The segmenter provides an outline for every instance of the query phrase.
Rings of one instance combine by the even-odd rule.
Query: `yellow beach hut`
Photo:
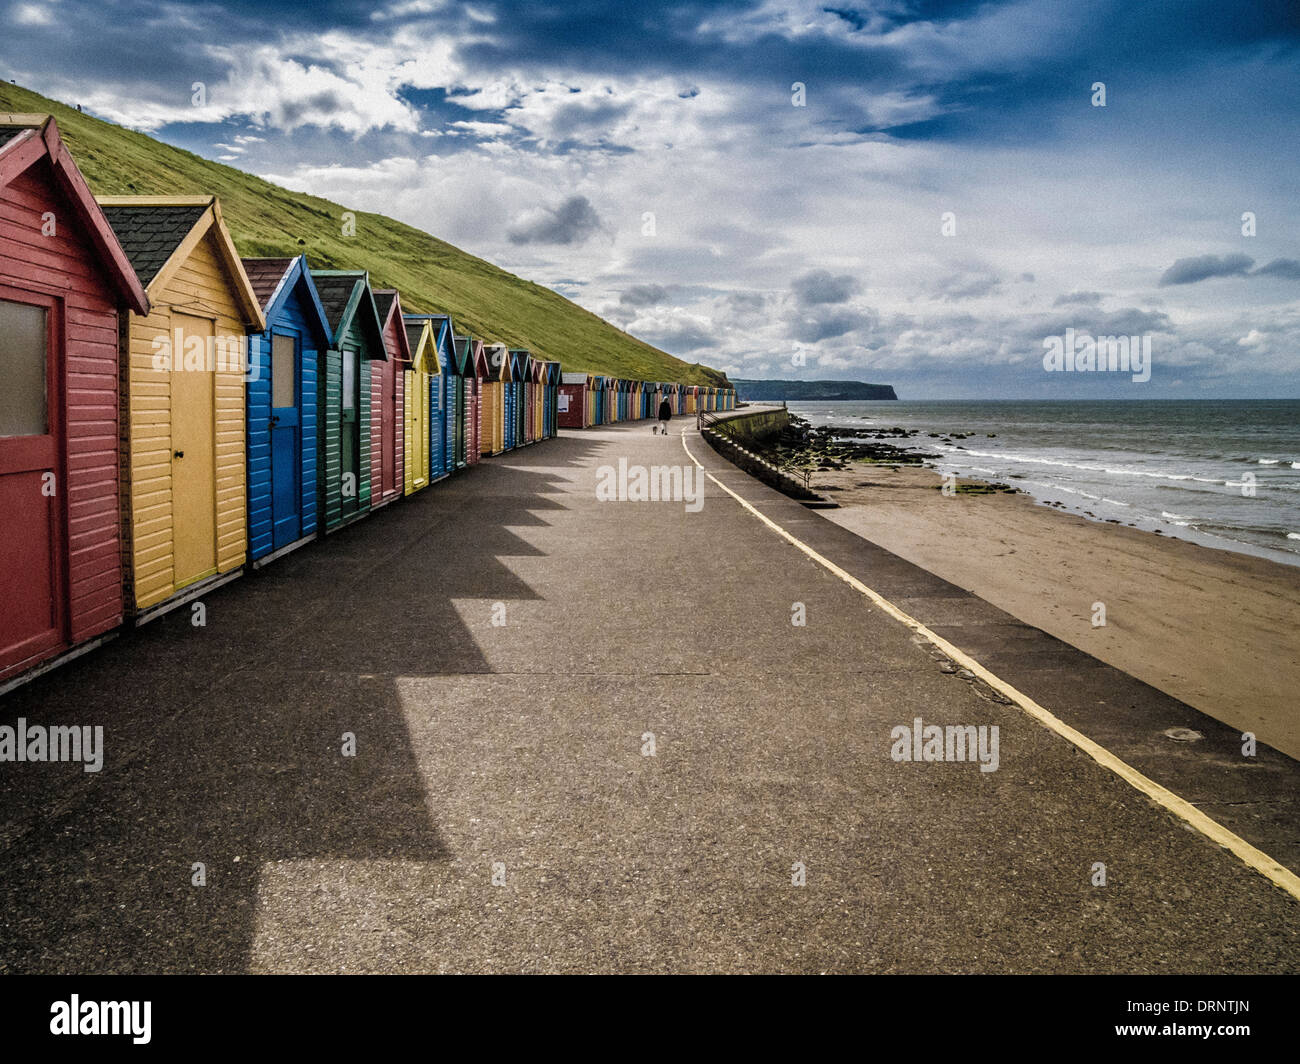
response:
[[[247,541],[245,384],[248,331],[261,332],[266,326],[261,307],[226,228],[215,196],[153,197],[98,197],[101,207],[149,297],[151,311],[145,318],[133,312],[118,331],[124,380],[120,413],[124,574],[126,609],[137,625],[239,574],[245,561]]]
[[[404,494],[409,495],[428,486],[430,482],[431,408],[431,387],[441,387],[440,369],[435,350],[436,342],[429,317],[405,314],[403,320],[412,360],[410,367],[405,370],[404,407],[406,426],[404,441]]]

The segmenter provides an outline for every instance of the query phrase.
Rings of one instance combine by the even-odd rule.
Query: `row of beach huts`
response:
[[[0,115],[0,642],[0,691],[82,651],[122,626],[142,623],[280,555],[488,457],[555,436],[559,427],[578,428],[654,416],[665,398],[677,413],[732,408],[732,391],[561,372],[560,363],[456,333],[450,315],[405,312],[398,292],[373,288],[365,270],[312,270],[304,257],[240,259],[214,197],[94,197],[49,115]]]

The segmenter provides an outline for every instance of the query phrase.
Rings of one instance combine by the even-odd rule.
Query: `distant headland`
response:
[[[892,386],[866,383],[855,381],[805,381],[732,379],[731,382],[741,400],[831,401],[844,400],[896,400],[897,396]]]

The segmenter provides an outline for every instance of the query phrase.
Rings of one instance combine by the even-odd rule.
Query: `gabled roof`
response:
[[[417,371],[433,375],[441,374],[441,367],[436,356],[436,340],[430,316],[420,315],[404,314],[403,319],[408,346],[411,352],[413,368]]]
[[[332,330],[333,344],[338,347],[359,313],[359,325],[370,344],[370,360],[387,360],[386,346],[383,339],[383,327],[370,286],[368,271],[314,270],[313,277]]]
[[[453,340],[454,364],[454,372],[460,376],[469,376],[473,369],[473,355],[470,338],[463,336],[455,336]]]
[[[392,289],[374,290],[374,296],[385,336],[395,317],[397,326],[394,330],[398,350],[390,352],[390,358],[408,364],[412,363],[412,352],[407,340],[405,329],[402,324],[402,316],[400,297],[397,291]]]
[[[152,296],[163,289],[203,239],[211,238],[226,273],[245,325],[254,331],[263,331],[266,326],[260,303],[252,288],[222,217],[217,196],[102,196],[97,199],[147,292]]]
[[[488,379],[489,367],[483,342],[476,339],[472,341],[471,349],[473,361],[473,372],[478,379]]]
[[[120,297],[127,307],[143,317],[149,313],[149,302],[144,285],[138,277],[125,250],[89,189],[83,176],[61,138],[55,121],[50,115],[0,114],[0,187],[7,185],[41,159],[49,160],[56,185],[72,206]]]
[[[241,261],[252,288],[261,306],[268,329],[272,326],[295,291],[299,293],[308,323],[318,344],[327,348],[333,340],[330,324],[304,255],[291,258],[246,258]]]
[[[488,379],[495,381],[509,381],[513,379],[513,366],[509,351],[505,344],[498,343],[485,345],[484,350],[488,363]]]
[[[449,315],[437,314],[428,315],[433,334],[438,360],[443,369],[449,372],[454,371],[454,335],[453,322]]]

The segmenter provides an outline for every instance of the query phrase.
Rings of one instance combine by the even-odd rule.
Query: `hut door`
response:
[[[400,371],[394,359],[383,364],[381,407],[378,413],[381,418],[382,444],[382,494],[386,497],[391,497],[400,490],[396,480],[396,428],[400,417],[396,403],[396,383],[397,375]]]
[[[216,572],[216,520],[214,369],[207,356],[214,351],[215,324],[213,320],[172,312],[172,330],[182,341],[181,351],[173,353],[173,367],[170,374],[172,432],[171,481],[173,512],[173,586],[178,589]]]
[[[358,416],[359,404],[360,353],[358,348],[344,346],[342,353],[342,377],[340,433],[342,488],[341,511],[344,516],[356,513],[359,503],[359,468],[360,462]]]
[[[300,539],[301,524],[299,480],[300,476],[300,412],[297,386],[301,345],[295,335],[276,332],[272,335],[270,436],[271,442],[273,541],[273,549],[279,549]]]
[[[430,378],[426,373],[418,371],[411,375],[415,388],[415,394],[411,402],[411,406],[413,414],[410,428],[412,443],[412,454],[415,464],[413,479],[415,487],[421,487],[428,484],[430,475],[429,464],[430,455],[428,419]]]
[[[61,483],[58,343],[52,332],[51,306],[14,302],[0,298],[0,463],[0,625],[0,670],[58,646],[63,640],[65,561],[62,540],[61,501],[65,494]]]

